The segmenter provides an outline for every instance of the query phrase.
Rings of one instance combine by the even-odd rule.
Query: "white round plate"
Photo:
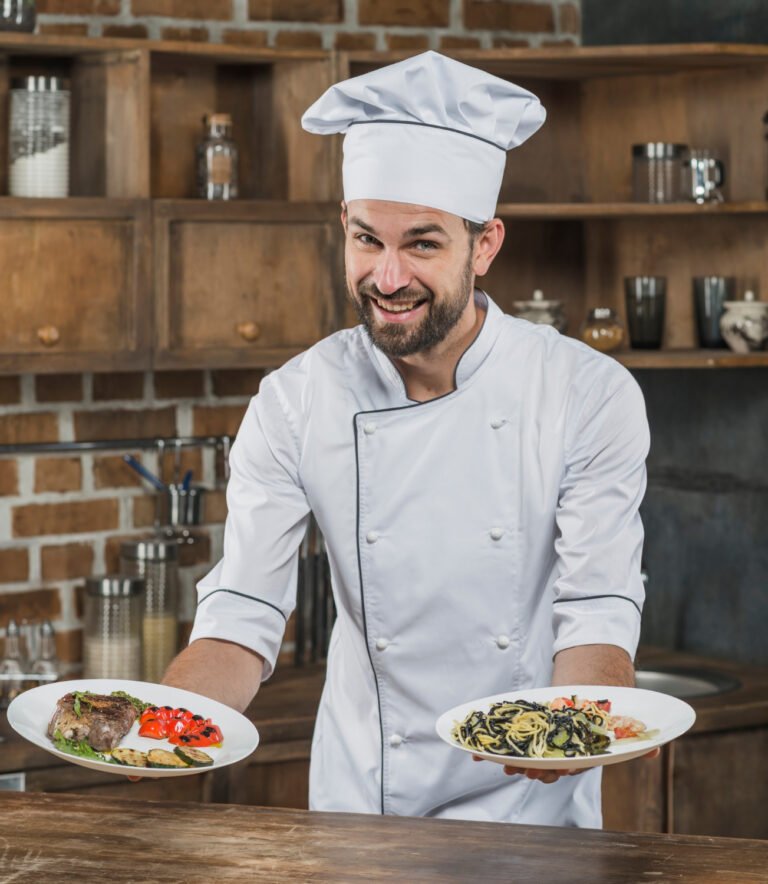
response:
[[[259,736],[254,724],[229,706],[189,691],[152,683],[118,679],[83,679],[51,683],[25,691],[13,700],[8,709],[8,721],[17,733],[39,747],[64,760],[89,768],[119,775],[139,775],[146,778],[159,778],[199,774],[235,763],[250,755],[258,746]],[[161,706],[183,707],[212,720],[222,730],[223,740],[221,747],[203,747],[214,760],[213,766],[181,768],[141,768],[84,758],[57,750],[47,735],[47,727],[55,712],[57,701],[66,694],[74,691],[88,691],[98,694],[109,694],[114,691],[124,691],[146,703]],[[145,752],[154,748],[173,751],[173,745],[166,740],[159,740],[138,736],[138,719],[120,742],[119,746]]]
[[[591,768],[626,761],[640,756],[678,737],[689,729],[695,721],[695,712],[687,703],[674,697],[653,691],[622,687],[586,685],[568,685],[527,690],[520,689],[463,703],[446,712],[437,720],[436,729],[439,736],[451,746],[490,761],[521,768],[558,770]],[[612,741],[606,754],[571,758],[535,758],[499,755],[494,753],[476,751],[460,745],[450,736],[455,722],[461,722],[473,710],[487,711],[492,704],[503,701],[525,700],[543,703],[559,697],[573,695],[583,699],[600,700],[607,699],[611,701],[611,715],[626,715],[641,720],[649,731],[658,731],[651,739]]]

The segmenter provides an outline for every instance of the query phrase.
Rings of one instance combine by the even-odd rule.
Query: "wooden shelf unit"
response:
[[[133,218],[111,255],[110,277],[128,281],[112,290],[112,314],[137,334],[129,340],[104,326],[98,346],[84,336],[70,344],[42,345],[23,310],[17,310],[0,345],[0,372],[276,365],[346,321],[338,201],[341,195],[341,138],[320,138],[301,131],[300,115],[332,82],[405,58],[407,53],[329,53],[321,51],[254,49],[216,44],[0,34],[0,108],[8,112],[10,78],[21,73],[62,73],[72,83],[71,197],[65,200],[23,200],[7,197],[8,126],[0,129],[0,218],[39,227],[55,240],[53,220],[100,226],[114,235],[117,216]],[[548,122],[536,136],[509,156],[498,208],[508,230],[505,244],[483,285],[506,312],[537,289],[566,302],[570,333],[575,335],[589,307],[613,306],[624,319],[622,278],[631,275],[665,275],[668,280],[666,333],[662,351],[620,353],[617,358],[632,367],[724,367],[766,364],[766,358],[696,350],[690,277],[720,274],[748,279],[768,298],[766,164],[762,117],[768,105],[768,46],[705,44],[679,46],[458,50],[453,57],[515,81],[539,94],[548,111]],[[643,205],[630,202],[631,144],[653,139],[713,148],[728,164],[727,202],[719,205]],[[230,205],[195,200],[194,154],[203,114],[214,110],[232,113],[240,155],[241,199]],[[59,256],[58,279],[73,280],[73,293],[55,303],[76,317],[104,288],[104,277],[90,274],[87,238],[76,238]],[[54,303],[37,273],[20,274],[15,303]],[[229,315],[249,318],[261,328],[249,341],[221,323]],[[45,255],[27,238],[29,267]],[[291,298],[278,293],[300,279]],[[276,246],[293,226],[297,237]],[[310,234],[306,249],[299,232]]]

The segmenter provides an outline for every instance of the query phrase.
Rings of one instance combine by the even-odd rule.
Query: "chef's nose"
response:
[[[384,249],[380,255],[373,275],[373,281],[381,293],[385,295],[390,295],[401,289],[406,288],[411,281],[411,274],[407,266],[407,262],[403,260],[396,250],[390,250]]]

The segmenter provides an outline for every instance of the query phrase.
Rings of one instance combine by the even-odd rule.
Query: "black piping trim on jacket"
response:
[[[287,617],[277,606],[270,602],[263,599],[230,589],[220,588],[212,591],[198,601],[198,606],[214,594],[221,592],[232,594],[249,600],[263,604],[273,609],[287,622]]]
[[[355,121],[349,124],[349,128],[356,125],[385,124],[394,124],[420,126],[454,133],[466,136],[482,142],[491,146],[505,153],[505,149],[496,143],[475,134],[456,129],[449,127],[415,121],[404,120],[380,119],[378,120],[365,120]]]
[[[641,609],[633,599],[619,594],[602,594],[596,595],[582,597],[557,599],[552,604],[585,601],[589,601],[594,599],[609,598],[617,598],[628,602],[634,606],[640,615],[642,615]]]
[[[369,645],[361,555],[360,538],[360,471],[357,418],[364,415],[385,413],[411,409],[431,404],[453,394],[457,388],[456,378],[459,364],[466,354],[479,338],[487,320],[488,310],[487,308],[482,324],[475,337],[458,360],[454,373],[454,390],[424,402],[409,400],[411,404],[383,409],[376,409],[358,412],[353,415],[353,431],[355,443],[356,477],[356,543],[360,589],[362,619],[366,649],[374,678],[379,716],[381,756],[381,782],[380,791],[381,813],[384,814],[384,735],[380,688],[376,671]],[[486,296],[486,309],[488,296],[484,291],[480,290]],[[401,375],[401,382],[405,385]]]

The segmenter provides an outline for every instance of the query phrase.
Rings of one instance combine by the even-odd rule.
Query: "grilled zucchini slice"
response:
[[[152,749],[147,754],[148,766],[154,768],[188,768],[190,765],[173,753],[162,749]]]
[[[198,749],[181,746],[174,747],[174,753],[185,762],[189,765],[196,767],[205,767],[213,764],[213,758],[206,753]]]
[[[148,767],[148,761],[146,753],[127,748],[118,748],[111,751],[111,757],[120,764],[135,767]]]

